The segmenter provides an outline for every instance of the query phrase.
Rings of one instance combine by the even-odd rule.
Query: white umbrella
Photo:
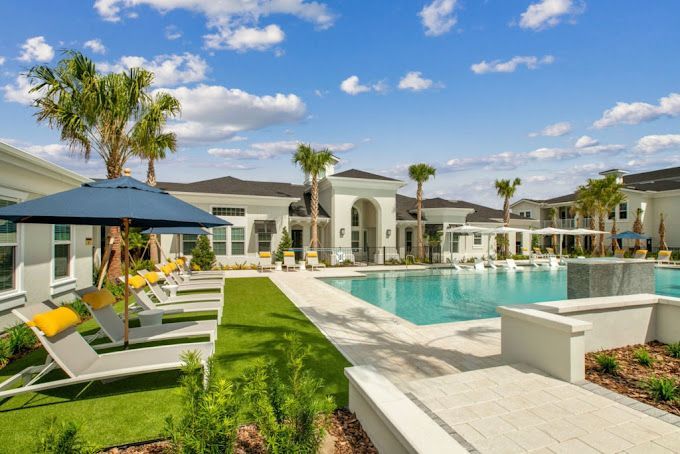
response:
[[[490,233],[493,229],[482,227],[475,226],[467,224],[464,224],[457,227],[450,229],[449,232],[458,233]]]
[[[560,229],[552,227],[549,227],[532,231],[533,234],[546,235],[560,235],[559,248],[559,255],[562,256],[562,236],[566,234],[567,235],[573,234],[573,230],[564,229]]]
[[[582,228],[578,228],[580,229],[575,229],[570,231],[571,236],[572,235],[590,235],[603,234],[607,234],[610,232],[606,232],[597,230],[593,230]]]

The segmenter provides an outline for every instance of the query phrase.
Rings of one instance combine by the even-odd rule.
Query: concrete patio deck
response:
[[[624,397],[619,401],[603,396],[591,387],[572,385],[525,366],[503,364],[500,353],[500,318],[422,326],[415,325],[320,281],[318,277],[359,276],[363,268],[335,268],[316,272],[275,272],[266,274],[331,341],[355,365],[372,365],[390,380],[454,438],[471,452],[491,453],[508,452],[569,452],[578,453],[601,452],[680,452],[680,418],[663,420],[653,410],[645,413],[634,408],[636,402]],[[254,272],[228,273],[227,277],[253,276]],[[405,269],[401,267],[371,267],[371,271]]]

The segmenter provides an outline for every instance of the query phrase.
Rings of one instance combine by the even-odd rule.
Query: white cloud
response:
[[[435,84],[432,80],[422,77],[422,73],[418,71],[410,71],[399,81],[398,88],[402,90],[420,91],[435,87],[436,86],[440,88],[441,84]]]
[[[94,6],[102,19],[112,22],[120,21],[122,11],[144,5],[163,13],[178,9],[182,9],[204,14],[207,27],[215,32],[204,36],[206,47],[218,49],[233,49],[241,51],[254,50],[262,50],[282,41],[285,35],[278,25],[272,24],[262,27],[257,26],[261,18],[277,15],[290,15],[314,24],[317,29],[326,29],[332,26],[336,17],[323,2],[302,0],[225,0],[219,1],[207,0],[97,0]]]
[[[2,56],[0,56],[0,66],[4,65],[4,64],[6,60],[6,58]]]
[[[102,54],[106,53],[106,47],[105,47],[100,39],[93,39],[85,42],[83,46],[85,48],[90,49],[93,53],[98,54]]]
[[[457,18],[454,12],[457,0],[434,0],[429,4],[424,6],[422,10],[417,14],[420,16],[422,24],[425,29],[425,34],[429,36],[438,36],[447,33],[454,27],[457,22]]]
[[[22,52],[18,58],[20,61],[29,62],[37,61],[42,62],[49,62],[54,56],[54,50],[45,40],[44,36],[36,36],[26,40],[21,46]]]
[[[245,160],[260,160],[269,159],[277,156],[294,153],[301,141],[293,140],[281,141],[253,143],[248,149],[232,148],[210,148],[207,152],[211,155],[230,159]],[[311,143],[312,147],[316,149],[328,149],[334,153],[339,153],[348,151],[353,149],[357,146],[352,143],[340,143],[336,144],[326,143]]]
[[[25,105],[31,105],[39,95],[39,93],[28,93],[34,87],[30,83],[29,79],[23,75],[20,75],[16,77],[14,84],[8,84],[3,86],[2,89],[4,92],[4,100],[8,102],[13,102]]]
[[[353,75],[342,81],[340,85],[340,89],[344,92],[353,96],[362,93],[371,91],[371,87],[366,85],[362,85],[359,81],[358,76]]]
[[[46,145],[30,145],[25,147],[24,150],[36,155],[43,157],[58,158],[65,157],[65,155],[70,155],[70,151],[67,145],[61,144],[48,144]]]
[[[272,96],[257,96],[239,89],[232,89],[221,86],[201,85],[192,88],[184,87],[163,90],[178,98],[182,106],[182,119],[172,122],[170,129],[176,132],[180,140],[201,143],[226,140],[243,131],[259,129],[274,125],[296,122],[304,118],[306,107],[303,101],[295,94],[276,94]]]
[[[589,136],[585,135],[583,135],[576,141],[574,146],[577,148],[586,148],[598,145],[599,141]]]
[[[263,51],[282,42],[286,38],[283,31],[278,25],[272,24],[263,28],[249,27],[240,27],[236,29],[225,28],[223,27],[219,29],[218,33],[206,35],[205,40],[206,47],[212,49],[229,49],[244,52],[251,50]]]
[[[173,25],[168,25],[170,26],[165,27],[165,38],[169,40],[175,40],[180,38],[184,35],[182,33],[177,26]]]
[[[541,0],[538,2],[530,5],[526,11],[521,14],[519,25],[523,29],[541,30],[558,25],[565,16],[572,17],[582,13],[585,9],[585,4],[578,0]]]
[[[655,105],[643,102],[635,102],[631,103],[617,102],[615,106],[605,111],[600,119],[593,123],[593,127],[600,129],[611,126],[622,124],[638,124],[644,122],[651,121],[665,116],[670,117],[675,117],[680,115],[680,93],[670,93],[668,96],[660,98],[658,105]]]
[[[539,132],[533,132],[529,134],[529,137],[547,136],[548,137],[558,137],[567,134],[572,131],[572,126],[570,122],[560,122],[553,124],[549,125],[544,128]]]
[[[482,62],[471,65],[471,69],[475,74],[498,73],[512,73],[520,66],[525,65],[529,70],[534,70],[543,65],[552,64],[555,60],[554,56],[548,55],[541,58],[534,56],[516,56],[507,61],[495,60],[488,62],[484,60]]]
[[[635,149],[640,152],[646,154],[651,154],[670,149],[680,149],[680,134],[667,134],[665,135],[648,135],[643,137],[638,140]]]
[[[143,67],[155,74],[154,85],[159,86],[172,86],[185,83],[199,82],[205,80],[209,68],[207,63],[202,57],[187,52],[181,55],[160,55],[155,57],[151,60],[138,56],[123,56],[117,62],[111,63],[102,62],[97,64],[100,69],[105,72],[118,72],[127,70],[133,67]]]

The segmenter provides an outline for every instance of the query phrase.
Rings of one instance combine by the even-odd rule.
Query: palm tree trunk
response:
[[[504,225],[508,227],[510,220],[510,208],[509,197],[506,196],[504,199],[503,210],[503,215]],[[510,235],[506,232],[505,237],[504,254],[506,258],[509,257],[509,243]]]
[[[605,252],[605,246],[604,241],[605,241],[604,237],[604,233],[600,233],[599,235],[598,250],[599,256],[604,256]],[[604,215],[600,213],[598,220],[599,223],[598,228],[600,231],[604,232],[605,226],[605,222]]]
[[[417,191],[417,236],[418,258],[423,261],[424,255],[423,237],[422,214],[423,186],[421,182],[418,182]]]
[[[614,217],[611,233],[612,237],[611,241],[612,254],[614,254],[618,248],[618,244],[616,239],[613,236],[617,234],[616,221]]]
[[[318,229],[317,225],[319,209],[318,206],[318,183],[316,174],[312,174],[311,195],[311,238],[310,245],[312,248],[319,247],[318,234]]]
[[[148,161],[147,176],[147,184],[151,186],[156,186],[157,181],[156,180],[154,159],[151,157]]]
[[[113,238],[113,243],[111,247],[111,251],[108,270],[107,268],[107,277],[110,282],[116,283],[118,277],[122,276],[122,269],[121,244],[122,240],[120,232],[120,228],[116,226],[109,227],[109,237]],[[112,159],[106,162],[107,174],[108,179],[120,178],[122,172],[121,165],[117,161]]]
[[[591,255],[595,253],[596,236],[594,235],[590,235],[591,241],[590,247],[590,251]],[[590,214],[592,215],[589,215],[589,221],[588,228],[591,230],[595,230],[595,222],[594,215]]]

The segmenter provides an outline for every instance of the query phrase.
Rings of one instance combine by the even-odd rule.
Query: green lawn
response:
[[[77,385],[37,394],[26,394],[0,402],[0,452],[30,452],[35,438],[45,419],[56,416],[64,420],[73,420],[81,425],[84,438],[102,447],[111,445],[154,438],[161,435],[165,418],[178,410],[177,371],[140,376],[104,384]],[[347,404],[348,385],[342,370],[350,364],[268,278],[227,279],[225,291],[226,303],[222,323],[219,328],[216,352],[218,371],[223,377],[234,378],[259,358],[267,358],[283,365],[283,334],[290,332],[298,333],[304,345],[308,345],[312,351],[307,363],[326,383],[326,392],[335,396],[337,405],[341,407]],[[0,370],[0,382],[30,364],[36,364],[44,360],[45,354],[42,348]],[[92,332],[95,326],[92,320],[80,326],[81,333]],[[175,317],[179,320],[196,319],[209,317]]]

